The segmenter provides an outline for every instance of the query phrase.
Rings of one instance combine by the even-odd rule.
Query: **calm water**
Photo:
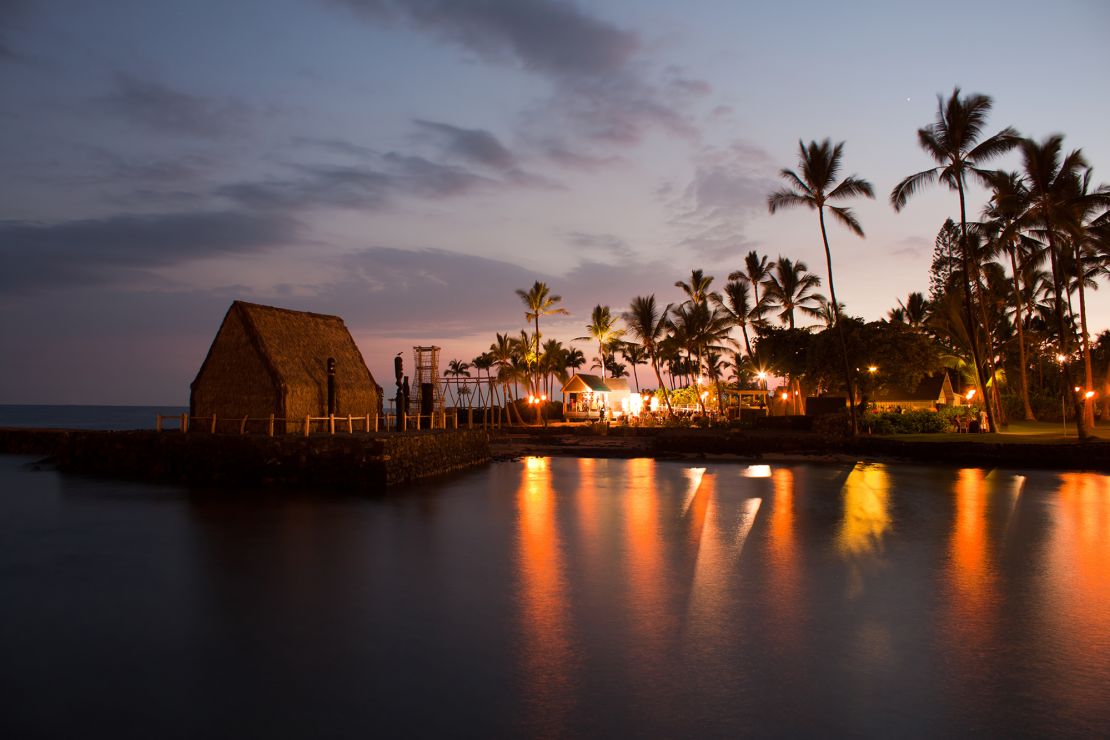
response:
[[[188,407],[166,406],[111,406],[79,405],[12,405],[0,404],[0,427],[14,427],[115,430],[150,429],[155,428],[155,414],[174,415],[186,412]]]
[[[27,468],[27,458],[0,457],[0,664],[3,736],[225,737],[322,736],[631,736],[844,735],[890,737],[942,735],[1093,736],[1110,729],[1110,477],[1097,475],[883,466],[698,466],[646,460],[526,459],[376,499],[246,493],[233,495],[74,478]]]

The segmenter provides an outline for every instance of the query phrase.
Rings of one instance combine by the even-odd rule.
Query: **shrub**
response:
[[[861,425],[864,430],[869,430],[873,434],[904,434],[937,433],[947,431],[951,425],[951,412],[937,412],[921,410],[915,410],[902,413],[888,412],[878,413],[868,412],[863,415]]]

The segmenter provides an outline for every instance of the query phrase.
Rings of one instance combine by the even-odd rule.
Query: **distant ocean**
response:
[[[156,414],[175,415],[187,412],[187,406],[106,406],[84,405],[0,405],[0,427],[17,427],[114,430],[154,429]]]

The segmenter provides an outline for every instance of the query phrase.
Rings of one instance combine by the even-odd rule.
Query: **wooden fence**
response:
[[[202,428],[210,434],[223,433],[233,433],[228,428],[229,423],[239,435],[246,434],[249,422],[265,422],[268,436],[274,436],[276,423],[284,425],[288,422],[296,422],[303,435],[308,436],[315,431],[325,432],[331,435],[342,433],[392,431],[396,430],[396,414],[369,414],[362,416],[307,416],[302,419],[285,419],[271,414],[267,417],[219,417],[215,415],[208,417],[191,416],[187,414],[171,415],[156,414],[156,431],[161,432],[174,427],[183,432]],[[429,415],[406,415],[404,419],[404,431],[424,429],[437,429],[458,428],[458,415],[453,413],[449,420],[446,412]]]

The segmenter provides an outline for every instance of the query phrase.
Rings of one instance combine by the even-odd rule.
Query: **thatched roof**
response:
[[[374,388],[375,382],[358,348],[341,318],[337,316],[298,311],[235,300],[229,309],[225,324],[234,314],[242,323],[251,342],[256,348],[274,383],[279,387],[316,386],[326,377],[326,363],[329,356],[336,360],[336,382],[351,389],[368,383]],[[213,355],[211,349],[197,377],[201,377]]]
[[[948,391],[946,395],[952,395],[953,391],[946,372],[943,371],[923,377],[915,389],[910,390],[901,388],[887,388],[880,391],[876,394],[876,401],[886,403],[933,402],[938,400],[944,391]]]

